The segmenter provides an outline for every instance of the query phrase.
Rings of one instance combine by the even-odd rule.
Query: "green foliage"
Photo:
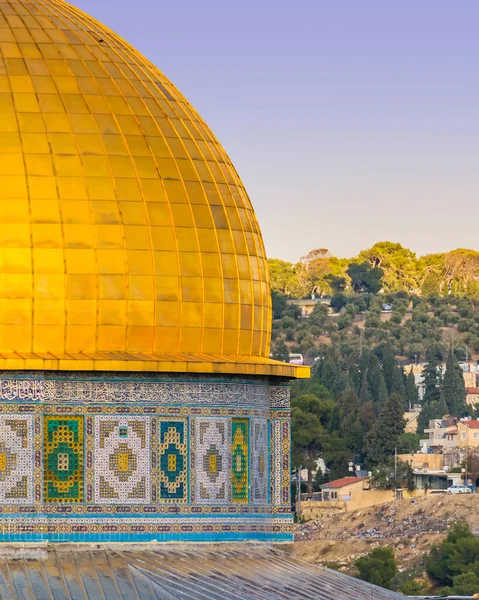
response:
[[[420,442],[421,436],[416,433],[402,433],[398,439],[397,446],[398,454],[408,454],[417,452],[420,448]]]
[[[456,416],[461,416],[466,409],[466,393],[463,373],[455,356],[450,352],[447,358],[446,367],[441,394],[448,408],[450,414]]]
[[[380,547],[373,550],[367,555],[356,560],[355,565],[359,573],[358,577],[363,580],[368,582],[385,588],[390,589],[397,570],[396,564],[393,551],[387,547]]]
[[[423,370],[422,378],[424,389],[423,403],[431,403],[439,401],[441,391],[442,377],[439,366],[439,362],[436,356],[431,355]]]
[[[400,591],[406,596],[421,596],[426,595],[429,590],[429,582],[423,579],[413,579],[406,582]]]
[[[376,489],[389,490],[393,490],[397,488],[406,488],[410,491],[414,491],[415,487],[413,471],[410,465],[404,461],[398,460],[396,466],[394,458],[389,457],[385,463],[375,466],[372,471],[373,475],[372,480],[372,484]]]
[[[367,261],[360,263],[353,263],[349,264],[346,272],[350,279],[353,290],[358,293],[368,292],[375,294],[381,290],[382,286],[383,271],[379,267],[371,266]]]
[[[406,406],[408,409],[413,407],[419,403],[419,399],[417,385],[416,387],[415,379],[412,368],[407,375],[405,379],[405,398]]]
[[[393,455],[395,447],[397,447],[399,438],[403,432],[405,424],[403,416],[403,398],[398,394],[392,394],[382,409],[378,419],[366,437],[365,444],[365,451],[369,459],[370,464],[376,465],[386,462],[389,456]]]
[[[343,307],[347,305],[348,301],[348,297],[344,293],[340,292],[336,292],[331,299],[330,304],[331,308],[336,312],[339,313]]]
[[[401,367],[397,367],[393,370],[392,377],[391,394],[397,394],[401,397],[404,409],[407,410],[408,406],[406,400],[406,396],[404,380],[404,375]]]
[[[479,592],[479,539],[475,539],[467,522],[459,520],[452,526],[446,539],[440,545],[434,545],[425,560],[426,571],[431,580],[438,586],[449,586],[441,591],[446,594],[470,594]]]
[[[376,293],[382,288],[389,293],[421,293],[424,298],[448,297],[449,295],[478,297],[479,293],[479,252],[466,249],[457,249],[447,253],[429,255],[417,258],[415,253],[399,244],[386,241],[376,243],[371,248],[361,251],[358,257],[343,259],[335,257],[326,249],[314,250],[300,262],[295,264],[276,259],[269,259],[269,265],[272,287],[274,291],[296,298],[308,297],[313,292],[321,295],[347,291],[352,288],[356,293],[364,290]],[[381,277],[377,270],[371,278],[371,271],[375,269],[381,270]],[[351,265],[355,265],[350,274]]]
[[[390,394],[392,389],[393,377],[393,371],[397,368],[397,364],[392,347],[388,344],[385,349],[383,355],[382,366],[383,374],[387,389],[388,394]]]
[[[289,350],[287,346],[283,340],[279,340],[272,346],[272,359],[284,362],[289,363]]]

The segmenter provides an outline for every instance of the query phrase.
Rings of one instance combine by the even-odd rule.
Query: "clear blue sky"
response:
[[[421,254],[461,247],[479,248],[479,2],[475,0],[400,0],[287,0],[70,0],[76,5],[111,27],[151,59],[192,102],[212,128],[232,158],[252,198],[270,256],[294,261],[313,248],[326,247],[339,256],[350,256],[380,240],[398,241]]]

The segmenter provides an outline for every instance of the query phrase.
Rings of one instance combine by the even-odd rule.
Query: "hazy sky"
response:
[[[122,35],[148,57],[177,85],[204,117],[227,150],[246,185],[259,218],[269,256],[294,261],[313,248],[326,247],[339,256],[350,256],[380,240],[398,241],[421,254],[461,247],[479,248],[479,2],[475,0],[360,0],[201,0],[69,0]]]

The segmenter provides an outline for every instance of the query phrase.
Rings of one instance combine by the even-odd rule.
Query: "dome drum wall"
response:
[[[292,519],[290,507],[289,386],[278,379],[176,374],[154,375],[144,374],[4,372],[0,374],[0,542],[56,542],[241,541],[250,540],[274,542],[292,541]]]
[[[46,369],[44,361],[92,355],[118,362],[139,353],[157,361],[156,354],[210,356],[234,356],[268,360],[271,328],[270,286],[264,247],[256,217],[242,183],[224,150],[192,106],[152,64],[108,29],[61,0],[1,0],[0,11],[0,358],[33,358]]]

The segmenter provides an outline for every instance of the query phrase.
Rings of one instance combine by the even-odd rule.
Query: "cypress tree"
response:
[[[369,460],[370,464],[378,464],[383,463],[393,454],[398,442],[399,436],[403,433],[405,425],[405,421],[403,417],[403,400],[400,394],[392,394],[384,406],[380,414],[378,419],[370,432],[366,437],[365,446],[365,452]]]
[[[362,447],[364,436],[364,430],[360,420],[360,411],[361,407],[360,400],[352,388],[348,388],[342,395],[338,401],[339,417],[339,429],[343,439],[348,447],[355,452],[359,452]]]
[[[417,432],[420,436],[424,434],[424,430],[429,427],[429,421],[435,418],[435,405],[429,402],[427,402],[422,404],[422,408],[418,418],[418,427]]]
[[[392,388],[393,374],[395,367],[396,369],[397,363],[394,354],[390,345],[387,345],[384,351],[382,365],[382,369],[385,382],[387,388],[388,394],[392,394]]]
[[[362,405],[366,405],[364,404],[372,402],[372,398],[369,385],[368,378],[368,372],[367,368],[363,375],[359,397]]]
[[[403,401],[403,407],[407,409],[405,388],[404,381],[404,377],[402,369],[398,366],[396,366],[393,371],[392,378],[392,394],[399,394]]]
[[[383,393],[388,390],[387,389],[384,382],[384,377],[377,358],[374,354],[371,353],[368,370],[368,382],[372,400],[379,412],[379,410],[386,400],[388,395]]]
[[[415,381],[414,373],[413,373],[412,367],[405,379],[405,388],[406,400],[408,408],[412,408],[416,404],[419,402],[418,391]]]
[[[382,375],[379,380],[378,399],[378,412],[379,412],[386,402],[389,396],[384,378]]]
[[[424,368],[422,375],[422,380],[424,387],[423,403],[430,403],[439,401],[441,390],[440,386],[442,381],[442,376],[439,367],[439,363],[435,357],[430,357]]]
[[[445,400],[445,398],[444,394],[441,394],[439,402],[437,404],[434,409],[434,418],[438,419],[442,419],[445,415],[450,414],[449,408]]]
[[[441,391],[441,395],[447,405],[449,413],[454,416],[461,416],[466,409],[466,392],[463,373],[455,356],[450,351],[447,358],[445,373]]]

